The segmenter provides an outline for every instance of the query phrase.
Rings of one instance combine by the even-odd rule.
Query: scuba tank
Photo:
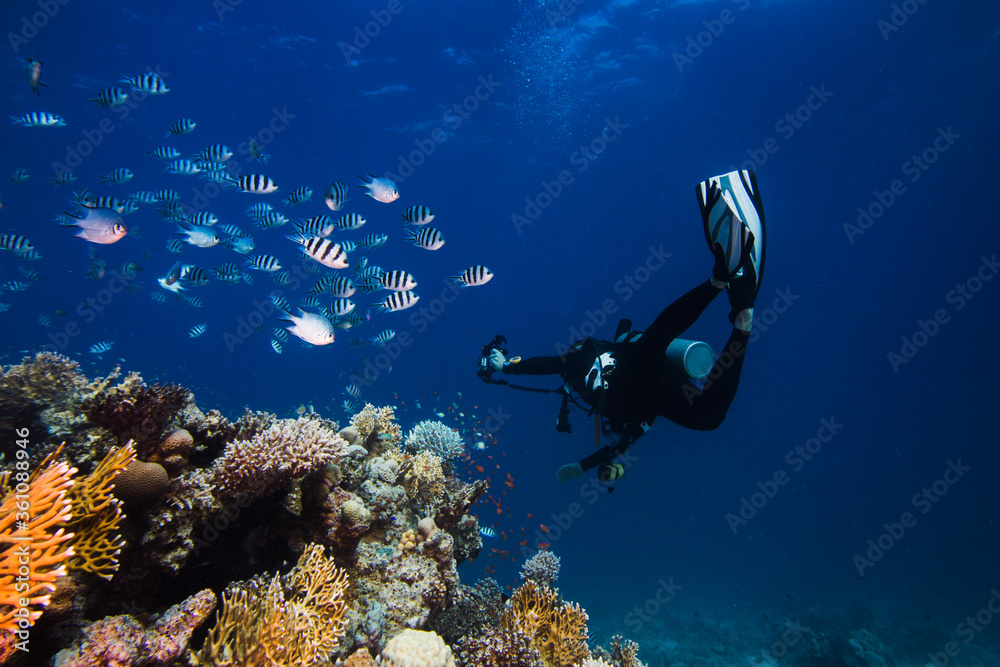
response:
[[[716,356],[710,345],[704,342],[678,338],[673,340],[667,347],[665,358],[670,368],[677,373],[682,373],[692,380],[700,380],[706,378],[712,370]],[[642,332],[631,331],[631,321],[623,318],[618,325],[615,336],[615,342],[635,342],[642,336]]]

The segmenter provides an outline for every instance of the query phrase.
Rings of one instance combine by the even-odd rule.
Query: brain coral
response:
[[[125,501],[144,502],[156,499],[165,493],[170,485],[170,481],[165,469],[157,463],[149,463],[136,459],[131,462],[126,469],[119,473],[114,482],[114,492],[117,497]]]
[[[456,667],[451,650],[436,633],[410,629],[406,629],[391,639],[383,650],[380,656],[382,667]]]

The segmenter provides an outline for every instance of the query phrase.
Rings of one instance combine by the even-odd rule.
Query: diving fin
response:
[[[711,250],[719,243],[724,251],[731,275],[740,269],[741,252],[749,232],[753,234],[754,244],[749,260],[753,263],[758,290],[763,275],[766,245],[765,221],[762,203],[755,174],[750,170],[739,170],[711,178],[698,184],[696,191],[702,214],[706,239]]]

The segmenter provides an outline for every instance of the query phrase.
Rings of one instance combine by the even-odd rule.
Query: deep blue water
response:
[[[366,358],[391,370],[363,389],[363,401],[402,406],[404,427],[427,416],[435,393],[469,414],[503,416],[497,445],[488,452],[515,480],[497,527],[536,542],[539,521],[563,564],[561,591],[588,610],[597,635],[632,634],[654,660],[656,642],[680,638],[682,618],[707,618],[771,638],[782,619],[863,607],[867,625],[911,665],[958,636],[965,655],[993,650],[999,632],[987,622],[967,645],[955,627],[984,606],[999,583],[995,452],[1000,284],[994,260],[1000,247],[995,198],[1000,6],[989,2],[912,1],[903,8],[888,2],[657,2],[653,0],[565,3],[528,2],[266,3],[66,3],[49,19],[35,2],[4,2],[0,100],[5,116],[44,110],[66,118],[66,127],[0,129],[0,232],[26,235],[43,256],[35,263],[0,254],[0,282],[23,279],[19,266],[41,274],[26,292],[2,294],[2,352],[7,364],[80,328],[58,348],[92,373],[107,372],[117,361],[151,381],[180,383],[195,391],[199,405],[237,416],[245,406],[287,415],[304,403],[343,420],[344,387]],[[609,339],[620,316],[643,328],[672,300],[708,277],[711,267],[693,189],[698,180],[742,166],[756,169],[765,204],[769,247],[755,338],[746,358],[740,391],[723,426],[714,432],[691,432],[662,420],[631,450],[637,460],[612,494],[592,492],[588,477],[558,486],[553,471],[593,450],[592,423],[576,411],[572,436],[554,432],[558,398],[482,385],[473,373],[481,344],[502,332],[516,355],[550,354],[588,322]],[[243,209],[308,184],[315,196],[287,214],[300,218],[327,212],[320,195],[335,179],[351,186],[346,209],[366,216],[369,224],[340,238],[384,231],[391,239],[370,261],[415,274],[421,301],[411,311],[377,314],[327,347],[303,347],[292,337],[276,355],[266,335],[229,339],[275,287],[266,274],[254,273],[254,286],[212,284],[192,290],[205,306],[153,302],[157,279],[178,259],[208,268],[244,258],[220,246],[171,254],[164,245],[177,229],[146,204],[125,219],[140,234],[98,248],[51,221],[78,188],[121,197],[138,190],[178,189],[184,202],[252,231]],[[187,156],[214,142],[236,147],[256,136],[273,157],[266,167],[238,153],[230,163],[274,178],[280,190],[264,196],[225,191],[202,202],[208,180],[169,174],[144,151],[170,144]],[[149,68],[161,72],[171,92],[111,110],[87,102],[100,90]],[[432,253],[406,244],[399,214],[413,203],[431,206],[447,243]],[[109,295],[110,277],[85,279],[91,248],[111,267],[138,261],[140,291]],[[720,349],[730,331],[722,296],[688,334]],[[788,479],[735,534],[725,518],[782,470]],[[399,200],[387,205],[366,198],[355,184],[366,174],[398,174]],[[855,560],[907,511],[914,521],[861,576]],[[295,264],[289,226],[253,233],[258,250]],[[817,434],[825,419],[843,427],[800,467],[785,456]],[[445,277],[482,263],[496,274],[489,284],[452,293]],[[93,148],[76,168],[73,186],[47,185],[53,167],[82,144]],[[671,579],[683,588],[638,629],[631,615]],[[395,354],[349,346],[386,328],[409,337]],[[24,78],[25,57],[44,61],[42,96],[35,98]],[[931,490],[935,502],[912,500],[960,461],[968,470]],[[121,166],[136,173],[128,184],[102,186],[99,176]],[[198,121],[194,133],[164,139],[166,127],[184,116]],[[648,277],[640,271],[653,248],[671,257]],[[531,223],[518,225],[529,200],[545,207]],[[932,337],[917,334],[937,310],[940,321]],[[114,349],[98,359],[87,348],[107,339]],[[516,568],[503,562],[496,575],[515,584]],[[18,167],[32,176],[19,186],[5,180]],[[877,217],[855,232],[859,206]],[[106,301],[99,314],[78,307],[89,298]],[[644,280],[631,294],[620,287],[626,276]],[[884,609],[890,600],[907,610],[899,620]],[[189,340],[189,328],[207,322],[207,334]],[[481,574],[482,561],[461,570],[469,580]],[[293,303],[306,291],[289,286],[282,291]],[[356,295],[363,310],[383,295]],[[565,170],[561,194],[546,200]],[[488,504],[482,521],[498,519]]]

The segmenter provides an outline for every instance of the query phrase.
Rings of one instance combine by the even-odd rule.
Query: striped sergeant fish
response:
[[[318,281],[307,293],[322,293],[326,292],[336,297],[345,298],[352,296],[356,293],[356,289],[350,278],[343,276],[328,276]]]
[[[120,83],[125,83],[138,90],[151,94],[164,94],[170,91],[162,77],[155,73],[147,73],[129,77],[119,73]]]
[[[292,191],[283,201],[283,205],[286,207],[300,204],[311,199],[313,193],[312,189],[306,186],[302,186]]]
[[[299,299],[297,303],[299,307],[306,308],[314,308],[319,306],[320,302],[319,297],[315,295],[310,295],[308,294]]]
[[[164,137],[184,135],[191,133],[196,127],[197,123],[189,118],[181,118],[173,123],[168,129],[164,136]]]
[[[289,336],[287,331],[283,328],[276,327],[272,329],[273,337],[281,342],[287,342]]]
[[[118,87],[109,87],[99,92],[95,97],[90,99],[89,101],[103,107],[116,107],[126,102],[129,95],[126,91]]]
[[[453,285],[479,286],[487,283],[493,278],[494,274],[484,265],[476,265],[466,269],[460,274],[449,276],[449,279],[453,281]]]
[[[196,265],[189,265],[185,264],[180,267],[178,280],[197,286],[205,286],[210,280],[208,273],[203,267]]]
[[[27,127],[41,127],[66,126],[64,119],[57,115],[46,112],[31,112],[20,116],[8,116],[13,124],[21,125]]]
[[[261,216],[256,223],[256,228],[263,230],[282,226],[288,223],[289,219],[280,212],[276,211],[270,211]]]
[[[13,184],[21,184],[25,182],[30,178],[30,174],[26,169],[22,168],[16,168],[12,174],[9,181]]]
[[[340,182],[333,182],[324,194],[324,200],[328,208],[333,211],[340,211],[346,200],[347,190],[347,186]]]
[[[151,204],[158,203],[160,200],[155,192],[142,190],[133,193],[129,195],[129,198],[143,204]]]
[[[158,159],[165,160],[172,160],[181,156],[180,152],[175,148],[167,146],[163,146],[146,152],[148,154]]]
[[[126,182],[130,180],[134,177],[134,173],[130,170],[126,168],[119,168],[101,176],[101,183],[107,183],[118,184]]]
[[[171,201],[180,199],[180,194],[175,190],[169,189],[164,190],[160,190],[155,193],[156,198],[161,201]]]
[[[374,233],[366,236],[360,241],[360,245],[370,251],[378,248],[384,245],[388,240],[388,236],[385,234],[378,234]]]
[[[199,159],[207,162],[216,163],[221,163],[230,159],[234,154],[228,147],[222,144],[214,144],[203,149],[201,152],[194,156],[194,159]]]
[[[207,324],[202,324],[194,325],[188,332],[188,338],[195,338],[200,336],[206,332],[207,328]]]
[[[417,225],[424,225],[429,223],[436,217],[429,207],[422,205],[415,205],[406,209],[402,215],[402,220],[404,224]]]
[[[275,272],[280,270],[281,266],[277,258],[269,255],[259,255],[247,260],[246,264],[252,269],[268,272]]]
[[[382,273],[379,277],[379,283],[383,288],[399,292],[412,290],[417,286],[417,282],[411,274],[401,270],[395,270]]]
[[[168,163],[164,169],[165,172],[187,176],[199,174],[203,171],[199,165],[193,161],[188,159],[177,159]]]
[[[230,178],[227,182],[230,187],[238,189],[244,192],[259,194],[267,194],[276,191],[278,188],[277,184],[268,177],[260,174],[249,174],[238,178]]]
[[[393,312],[406,309],[412,307],[420,298],[409,290],[404,292],[395,292],[374,307],[373,311],[377,313],[385,311]]]
[[[249,217],[258,219],[264,215],[274,210],[271,204],[262,202],[254,204],[246,209],[246,213]]]
[[[336,229],[336,223],[329,217],[325,215],[318,215],[293,224],[297,231],[302,234],[321,236],[325,238]]]
[[[30,286],[30,284],[22,281],[17,281],[9,280],[0,285],[0,291],[5,292],[21,292],[27,290]]]
[[[207,211],[200,211],[186,217],[188,221],[197,225],[210,226],[217,224],[219,222],[219,218],[214,213]]]
[[[301,235],[286,236],[286,238],[299,244],[302,252],[324,266],[335,269],[343,269],[349,266],[347,255],[338,243],[318,236],[307,236]]]
[[[281,354],[282,352],[282,347],[279,341],[275,339],[271,339],[270,343],[271,347],[276,353]]]
[[[99,356],[111,350],[114,343],[111,341],[103,341],[94,344],[89,348],[89,352]]]
[[[374,345],[382,346],[388,343],[397,333],[391,329],[385,329],[377,335],[369,339],[369,342]]]
[[[35,250],[33,244],[25,237],[15,234],[5,234],[0,237],[0,249],[7,250],[17,255],[28,253]]]
[[[343,216],[337,220],[335,224],[339,229],[347,231],[358,229],[368,222],[364,217],[356,213],[351,213]]]
[[[77,179],[76,175],[71,171],[60,171],[48,179],[48,182],[53,185],[60,186],[67,185],[75,182]]]
[[[331,304],[329,310],[334,317],[343,317],[355,310],[356,304],[351,300],[347,298],[337,298]]]
[[[431,227],[427,227],[418,231],[406,230],[408,236],[408,240],[418,247],[433,251],[439,249],[445,244],[445,240],[440,230]]]

